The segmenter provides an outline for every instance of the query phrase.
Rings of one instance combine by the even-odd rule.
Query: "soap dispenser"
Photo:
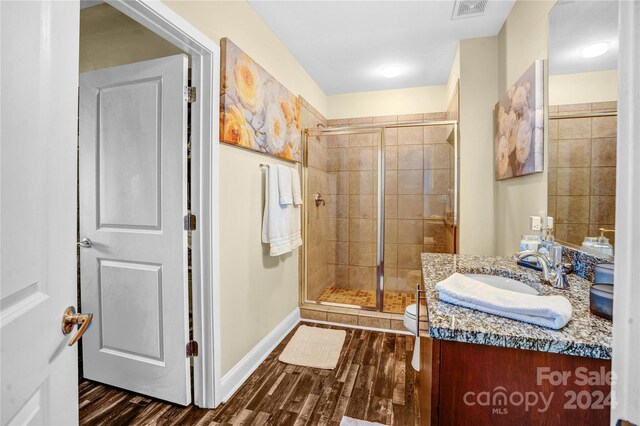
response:
[[[613,246],[609,243],[609,239],[605,237],[605,232],[614,232],[614,230],[602,228],[599,228],[600,235],[597,240],[597,241],[592,248],[606,255],[613,256]]]
[[[586,249],[595,250],[595,247],[598,241],[598,237],[596,237],[586,236],[583,241],[582,243],[582,247]]]
[[[542,242],[540,244],[538,251],[549,256],[551,255],[551,250],[555,245],[555,237],[553,233],[554,227],[553,217],[547,217],[546,226],[543,230]]]

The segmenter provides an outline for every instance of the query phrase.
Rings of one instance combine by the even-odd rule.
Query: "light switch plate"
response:
[[[541,217],[539,216],[530,216],[529,220],[530,228],[533,231],[540,231],[542,227]]]

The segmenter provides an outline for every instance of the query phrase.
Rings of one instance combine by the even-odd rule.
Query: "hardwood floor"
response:
[[[342,415],[389,425],[417,425],[429,423],[420,421],[418,388],[416,384],[417,375],[410,365],[414,341],[412,336],[355,329],[317,325],[321,327],[344,329],[347,333],[339,362],[335,370],[323,370],[284,364],[277,359],[295,330],[275,349],[228,402],[213,410],[202,409],[194,406],[182,407],[90,381],[80,383],[80,425],[193,425],[243,424],[264,425],[339,425]]]

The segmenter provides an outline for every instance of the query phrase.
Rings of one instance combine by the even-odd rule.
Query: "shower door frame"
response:
[[[304,243],[301,258],[301,267],[302,271],[300,283],[300,305],[307,304],[314,304],[328,306],[350,308],[369,311],[384,312],[384,282],[385,210],[385,178],[386,174],[385,161],[385,130],[389,129],[409,127],[424,127],[448,125],[453,126],[454,171],[453,206],[454,254],[457,250],[459,186],[459,124],[457,120],[431,120],[427,121],[415,121],[377,125],[369,125],[315,128],[304,128],[303,133],[303,193],[308,196],[308,154],[309,136],[330,136],[364,134],[371,134],[380,136],[377,148],[377,173],[376,180],[377,184],[376,253],[376,307],[313,300],[309,300],[307,292],[308,280],[307,244],[308,240],[307,226],[309,215],[309,206],[310,200],[304,203],[303,222],[302,230]]]

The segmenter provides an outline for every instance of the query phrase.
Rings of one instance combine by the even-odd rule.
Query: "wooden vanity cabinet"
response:
[[[422,338],[421,345],[421,370],[419,374],[421,417],[423,424],[444,425],[608,425],[610,421],[611,360],[607,360],[536,351]]]

